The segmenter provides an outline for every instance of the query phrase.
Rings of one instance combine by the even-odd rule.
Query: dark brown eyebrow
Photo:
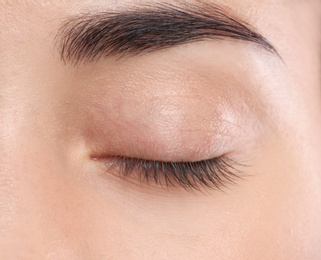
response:
[[[214,4],[197,3],[195,4],[186,4],[179,6],[168,4],[148,4],[141,7],[132,7],[128,9],[117,11],[103,12],[91,14],[83,14],[69,19],[62,25],[57,36],[59,49],[63,62],[70,62],[76,64],[84,62],[89,62],[115,55],[124,56],[141,54],[181,45],[198,41],[211,40],[233,39],[253,43],[272,53],[278,55],[276,49],[264,37],[248,24],[228,13],[229,12]]]

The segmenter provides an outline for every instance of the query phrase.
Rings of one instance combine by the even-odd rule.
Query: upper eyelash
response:
[[[123,176],[125,178],[134,173],[138,174],[138,178],[140,182],[150,183],[152,181],[157,184],[175,187],[180,186],[187,190],[200,190],[203,188],[216,189],[220,189],[228,184],[235,184],[236,179],[242,179],[240,174],[241,172],[234,167],[238,165],[235,161],[226,157],[222,156],[216,158],[195,162],[167,162],[125,157],[113,157],[108,166],[111,168],[116,168]]]

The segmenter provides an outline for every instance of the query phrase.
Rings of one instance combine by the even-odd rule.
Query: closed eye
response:
[[[124,178],[131,176],[138,179],[142,183],[150,184],[153,183],[164,187],[181,187],[188,191],[197,190],[199,191],[205,188],[210,189],[220,189],[230,184],[235,184],[236,181],[242,179],[242,174],[236,167],[241,166],[240,164],[231,159],[224,156],[220,157],[196,162],[170,162],[147,160],[135,158],[123,157],[110,157],[106,162],[107,169],[112,171],[116,170]]]

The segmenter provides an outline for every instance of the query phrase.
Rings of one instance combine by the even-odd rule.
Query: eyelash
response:
[[[229,184],[235,184],[236,179],[243,179],[240,175],[241,172],[234,167],[234,165],[240,165],[233,160],[225,156],[215,158],[196,162],[166,162],[140,159],[136,158],[122,157],[114,157],[110,158],[109,163],[106,163],[110,170],[116,168],[119,173],[125,178],[133,174],[137,174],[138,180],[142,183],[149,183],[153,182],[154,184],[169,187],[181,187],[189,191],[196,190],[200,191],[202,188],[213,189],[220,189],[227,186]]]

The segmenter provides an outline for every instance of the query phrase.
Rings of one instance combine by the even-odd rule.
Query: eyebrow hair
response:
[[[115,11],[83,14],[69,19],[63,24],[58,33],[60,54],[63,61],[77,64],[83,62],[90,62],[111,56],[118,55],[121,57],[131,55],[137,55],[142,53],[146,53],[194,42],[209,40],[220,40],[228,38],[241,41],[254,43],[262,47],[266,50],[279,56],[275,48],[260,34],[248,24],[228,13],[220,7],[214,4],[196,3],[198,4],[186,4],[179,6],[168,4],[148,4],[141,7],[134,7],[119,11]]]

